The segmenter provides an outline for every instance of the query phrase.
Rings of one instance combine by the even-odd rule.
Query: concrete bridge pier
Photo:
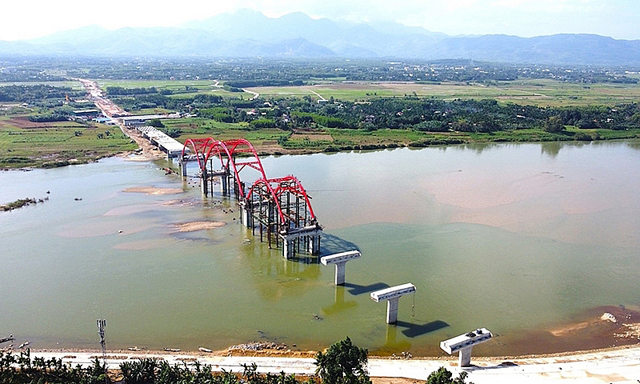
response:
[[[392,324],[397,322],[399,298],[405,295],[416,291],[415,285],[408,283],[402,285],[396,286],[373,292],[370,295],[372,300],[376,302],[387,300],[387,309],[386,324]]]
[[[393,324],[397,322],[398,315],[399,297],[394,297],[396,298],[391,298],[387,300],[387,308],[386,323],[389,324]]]
[[[323,257],[320,262],[325,266],[333,264],[335,265],[335,285],[345,285],[346,264],[348,261],[356,259],[361,257],[361,253],[357,250],[353,250]]]
[[[303,248],[307,241],[308,252],[313,255],[317,255],[320,251],[320,235],[322,231],[321,227],[316,224],[305,227],[293,229],[288,229],[279,233],[278,236],[282,241],[283,247],[283,256],[287,259],[293,258],[295,256],[296,248],[296,244],[300,238],[303,242]],[[308,237],[308,241],[304,239]]]
[[[313,235],[308,237],[308,247],[307,251],[312,255],[318,255],[320,251],[320,236],[319,234],[317,235]]]
[[[285,258],[286,259],[290,259],[294,257],[295,257],[295,239],[291,239],[287,237],[286,237],[284,238],[283,239],[283,254]]]
[[[221,193],[224,197],[225,196],[228,194],[228,179],[226,175],[222,175],[221,177],[220,175],[221,183]]]
[[[491,332],[485,328],[478,328],[478,329],[442,342],[440,344],[441,349],[450,354],[457,352],[459,353],[459,367],[467,367],[471,365],[471,355],[473,346],[490,340],[493,336]]]
[[[208,172],[205,167],[202,172],[201,179],[201,189],[202,193],[205,197],[209,195],[209,181]]]
[[[467,367],[471,365],[472,346],[465,348],[459,350],[459,367]]]
[[[241,222],[244,226],[248,228],[252,228],[253,226],[253,218],[251,206],[249,202],[245,201],[241,201],[239,204],[240,208],[240,218]]]
[[[184,178],[188,177],[187,176],[187,166],[188,162],[182,159],[180,159],[179,162],[179,167],[181,172],[181,176]]]

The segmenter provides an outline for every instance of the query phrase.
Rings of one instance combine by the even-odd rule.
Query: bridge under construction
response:
[[[310,199],[299,180],[293,175],[276,178],[268,178],[257,153],[251,143],[244,139],[220,141],[210,137],[187,139],[179,159],[182,177],[188,177],[187,168],[188,161],[197,161],[202,192],[206,196],[213,195],[214,185],[218,182],[222,196],[235,196],[239,204],[241,222],[263,241],[268,243],[269,247],[282,248],[284,257],[288,259],[294,258],[298,253],[319,254],[322,228],[319,224],[311,206]],[[242,180],[241,175],[247,180],[256,180],[249,183]],[[251,169],[254,176],[245,175]]]

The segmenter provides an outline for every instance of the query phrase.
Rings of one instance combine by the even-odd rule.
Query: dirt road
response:
[[[504,358],[472,358],[473,367],[463,368],[470,375],[468,380],[477,384],[524,383],[563,383],[568,380],[579,383],[636,383],[640,378],[640,347],[636,346],[588,353],[548,357]],[[214,370],[242,371],[242,364],[256,363],[260,372],[267,373],[312,374],[315,370],[314,358],[252,357],[234,356],[230,357],[203,353],[127,352],[108,352],[108,364],[114,368],[124,361],[143,357],[161,358],[172,364],[198,361],[212,366]],[[417,380],[425,380],[430,373],[443,366],[456,375],[460,372],[456,359],[419,359],[401,360],[369,358],[369,374],[373,377],[407,378]],[[33,351],[31,355],[46,358],[56,357],[72,364],[89,365],[94,356],[102,356],[97,352],[60,352]]]

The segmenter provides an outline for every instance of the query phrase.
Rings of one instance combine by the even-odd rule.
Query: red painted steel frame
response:
[[[311,219],[315,219],[315,215],[311,206],[309,198],[305,190],[299,180],[293,176],[287,176],[282,178],[268,179],[257,153],[251,143],[244,139],[229,140],[224,142],[210,138],[192,139],[187,139],[184,145],[182,153],[182,157],[184,157],[186,149],[190,146],[193,150],[197,158],[201,171],[205,171],[207,162],[211,155],[215,154],[219,157],[222,167],[226,169],[231,164],[238,187],[241,199],[250,199],[254,190],[261,185],[264,185],[273,199],[277,207],[281,222],[285,222],[284,214],[279,203],[279,197],[284,193],[289,193],[303,197],[307,208],[309,211]],[[245,195],[239,173],[246,167],[259,171],[262,177],[254,182],[247,195]],[[236,159],[234,155],[239,153],[252,155],[248,157]]]
[[[285,222],[284,214],[280,206],[279,199],[280,196],[285,193],[290,193],[303,198],[312,220],[316,220],[308,195],[299,180],[295,177],[290,175],[282,178],[268,179],[262,179],[255,181],[247,195],[247,199],[251,198],[254,190],[264,185],[270,193],[277,207],[281,222]]]

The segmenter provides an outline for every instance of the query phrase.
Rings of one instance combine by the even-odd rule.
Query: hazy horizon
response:
[[[337,21],[346,21],[358,23],[381,22],[395,22],[449,35],[472,35],[501,34],[529,37],[563,33],[596,34],[620,39],[633,40],[640,39],[640,29],[636,24],[640,17],[640,8],[635,0],[513,0],[401,0],[393,2],[378,0],[356,0],[348,2],[334,0],[316,1],[283,0],[276,3],[268,0],[238,0],[230,2],[193,0],[182,0],[179,7],[168,6],[145,0],[135,2],[119,0],[113,0],[102,5],[74,0],[61,0],[57,2],[28,1],[12,2],[3,6],[6,12],[0,24],[0,40],[10,41],[30,39],[49,35],[59,31],[70,30],[85,26],[96,25],[112,30],[127,27],[176,27],[185,22],[206,19],[220,14],[237,12],[242,9],[251,9],[272,18],[280,17],[290,13],[301,12],[315,19],[326,18]]]

